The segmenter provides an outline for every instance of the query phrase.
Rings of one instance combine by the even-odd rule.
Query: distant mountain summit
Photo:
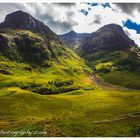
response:
[[[76,33],[75,31],[71,31],[65,34],[59,35],[59,37],[66,45],[67,43],[67,47],[68,46],[77,53],[80,54],[81,52],[81,48],[80,47],[83,42],[84,42],[85,38],[86,38],[90,35],[87,33]]]
[[[109,24],[107,25],[106,25],[101,28],[95,32],[91,33],[89,37],[87,37],[85,41],[82,45],[82,49],[86,51],[90,51],[89,52],[100,49],[103,50],[127,50],[132,46],[137,46],[134,41],[129,38],[128,35],[126,35],[121,26],[120,26],[116,24]]]
[[[65,34],[59,35],[60,38],[66,43],[73,43],[77,41],[81,41],[85,39],[89,34],[87,33],[76,33],[75,31],[71,31]]]
[[[42,22],[36,19],[29,14],[25,12],[21,11],[18,11],[11,13],[6,16],[4,22],[0,24],[0,29],[6,28],[17,29],[22,29],[29,30],[33,32],[38,33],[45,35],[48,39],[58,38],[56,34],[52,31]]]

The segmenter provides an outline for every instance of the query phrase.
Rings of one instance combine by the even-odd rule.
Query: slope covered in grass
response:
[[[138,121],[140,123],[139,112],[140,107],[139,104],[139,99],[140,93],[137,91],[113,90],[109,91],[95,90],[84,91],[83,95],[81,90],[78,94],[74,94],[78,91],[74,91],[66,94],[48,95],[43,96],[38,94],[17,88],[7,88],[7,90],[3,89],[0,93],[0,110],[1,116],[0,129],[5,130],[9,130],[14,131],[21,130],[33,132],[36,131],[46,132],[47,133],[38,135],[36,134],[31,134],[31,136],[139,136],[139,131],[136,130],[140,128]],[[18,136],[30,136],[29,134],[24,135],[18,134]],[[3,90],[7,95],[3,94]],[[13,134],[9,136],[14,136]],[[124,118],[125,119],[119,119]]]
[[[2,43],[0,47],[1,52],[0,55],[0,71],[1,79],[0,88],[12,87],[16,87],[37,93],[42,94],[56,94],[76,90],[89,88],[93,88],[91,85],[92,82],[89,77],[92,72],[85,63],[83,59],[82,59],[76,54],[68,48],[64,48],[60,43],[54,40],[49,42],[49,44],[46,43],[46,38],[42,37],[40,34],[34,33],[30,31],[24,30],[20,30],[6,29],[0,34],[0,38]],[[18,38],[19,41],[18,44],[15,40]]]
[[[96,54],[91,56],[91,59],[89,56],[88,60],[89,59],[88,61],[91,67],[95,67],[96,72],[100,75],[101,78],[107,82],[114,84],[123,86],[129,88],[139,89],[140,85],[139,78],[140,80],[140,62],[139,51],[135,52],[135,47],[130,50],[126,51],[128,52],[123,51],[107,52],[101,53],[101,57],[100,59],[100,54],[98,55],[98,59]]]

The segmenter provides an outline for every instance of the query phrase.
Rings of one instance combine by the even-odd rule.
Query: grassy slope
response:
[[[69,81],[73,81],[73,82],[70,88],[67,86],[61,88],[65,88],[74,89],[86,88],[86,86],[91,85],[92,81],[88,78],[88,76],[91,72],[91,71],[80,57],[72,51],[68,49],[63,48],[60,44],[54,41],[49,42],[52,49],[48,49],[47,44],[45,47],[44,42],[42,36],[29,32],[31,31],[19,30],[4,30],[5,33],[1,33],[0,35],[4,36],[8,36],[5,40],[7,39],[9,44],[12,42],[14,44],[13,49],[16,48],[17,47],[13,40],[14,36],[18,36],[23,42],[22,44],[26,44],[27,45],[21,47],[30,49],[26,51],[23,53],[28,53],[28,51],[32,51],[32,55],[36,56],[35,57],[35,58],[39,58],[37,53],[35,52],[34,52],[33,48],[39,48],[39,47],[43,49],[45,48],[46,49],[42,51],[40,50],[34,50],[43,52],[45,51],[50,52],[50,50],[53,52],[53,57],[49,58],[50,59],[44,58],[46,59],[42,58],[40,63],[37,63],[33,60],[31,64],[30,59],[30,54],[27,54],[29,58],[25,61],[18,59],[20,62],[8,60],[5,56],[1,55],[0,60],[0,70],[1,76],[0,80],[1,80],[0,86],[1,88],[5,87],[9,87],[13,86],[18,87],[26,87],[31,85],[32,83],[32,90],[36,85],[39,87],[45,88],[49,81],[50,82],[60,82],[64,84],[64,82]],[[36,40],[37,41],[33,45],[29,43],[27,44],[24,42],[28,42],[28,39],[32,40]],[[15,53],[18,57],[22,54],[18,55],[19,52],[15,49]],[[12,53],[12,50],[12,49],[8,51]],[[46,52],[45,56],[48,54]],[[56,88],[52,86],[51,88]],[[37,45],[40,44],[39,46]]]
[[[140,89],[140,75],[138,74],[134,74],[128,71],[114,71],[114,72],[103,74],[101,74],[103,79],[107,82],[114,84],[118,83],[118,85],[124,86],[128,88]]]
[[[140,62],[139,51],[138,51],[134,48],[132,48],[129,52],[125,51],[121,51],[107,52],[106,51],[98,52],[91,54],[87,55],[86,58],[87,61],[91,67],[94,65],[97,71],[97,72],[104,81],[114,84],[124,86],[128,88],[140,89],[140,72],[139,74],[140,69],[139,64]],[[137,58],[137,59],[135,58],[136,56]]]
[[[34,131],[36,130],[49,132],[45,136],[135,136],[140,134],[136,131],[140,128],[139,124],[140,120],[139,115],[134,118],[127,118],[117,121],[105,123],[94,123],[97,121],[106,120],[110,120],[116,117],[120,117],[126,115],[137,113],[139,113],[140,105],[139,99],[140,93],[139,91],[124,91],[120,90],[116,91],[103,91],[99,89],[87,91],[76,91],[70,92],[66,94],[50,95],[44,95],[46,96],[36,94],[31,92],[25,91],[15,87],[11,87],[13,88],[2,89],[0,93],[1,94],[0,101],[0,111],[1,117],[0,130],[25,130]],[[4,94],[7,93],[7,95]]]

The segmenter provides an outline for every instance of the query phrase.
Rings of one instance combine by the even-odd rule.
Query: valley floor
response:
[[[79,90],[65,93],[61,94],[51,95],[41,95],[21,89],[17,87],[9,87],[6,91],[13,91],[8,94],[0,97],[0,124],[1,136],[67,136],[102,136],[140,136],[140,91],[136,90],[127,90],[122,88],[114,89],[108,89],[104,90],[99,88],[92,90]],[[25,133],[13,134],[18,131],[21,132],[31,132],[31,134],[23,134]],[[8,130],[12,134],[4,134],[1,132],[7,132]],[[44,134],[38,133],[33,134],[33,132],[40,132],[44,132]],[[2,89],[0,93],[2,96]]]

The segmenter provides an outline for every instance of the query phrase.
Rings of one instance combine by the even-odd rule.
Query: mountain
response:
[[[59,38],[73,50],[78,53],[79,53],[81,44],[82,44],[83,41],[84,43],[85,38],[86,38],[90,35],[87,33],[76,33],[75,31],[71,31],[65,34],[59,35]]]
[[[80,89],[87,85],[84,80],[85,79],[89,79],[89,75],[91,71],[89,67],[85,64],[84,60],[80,58],[77,54],[72,51],[64,46],[57,35],[52,31],[43,23],[33,17],[29,14],[22,11],[17,11],[6,16],[5,20],[0,25],[0,74],[2,78],[1,81],[0,88],[6,87],[10,87],[14,86],[25,90],[34,92],[42,94],[50,94],[71,91]],[[79,79],[80,82],[75,82]],[[80,79],[84,77],[83,80]]]
[[[1,43],[0,51],[2,54],[11,60],[25,61],[31,63],[43,64],[45,60],[51,59],[56,57],[56,53],[54,53],[54,48],[55,50],[60,52],[59,47],[56,48],[51,45],[54,40],[54,43],[61,44],[61,43],[57,35],[46,26],[46,25],[34,18],[29,14],[21,11],[17,11],[6,16],[4,22],[0,24],[0,33],[1,31],[0,38],[0,45]]]
[[[86,51],[86,52],[90,51],[89,52],[101,49],[102,50],[115,50],[113,51],[118,50],[127,50],[132,46],[137,46],[133,40],[132,40],[126,35],[121,26],[114,24],[108,24],[110,25],[106,25],[101,28],[95,32],[91,33],[89,37],[88,36],[82,46],[82,49]]]
[[[78,52],[86,61],[89,66],[96,71],[96,72],[100,77],[103,80],[111,83],[128,87],[135,88],[139,89],[140,85],[139,79],[140,77],[140,50],[135,42],[128,37],[123,30],[124,29],[120,26],[115,24],[110,24],[102,27],[95,32],[94,32],[90,34],[84,39],[79,47],[80,53]]]
[[[16,29],[20,29],[29,30],[36,33],[39,33],[45,36],[46,38],[51,39],[56,39],[58,38],[56,34],[48,28],[45,24],[31,16],[31,15],[25,12],[21,11],[18,11],[14,12],[10,14],[8,14],[5,18],[4,22],[0,24],[0,29],[7,28]]]
[[[121,26],[114,24],[110,24],[104,26],[95,32],[93,32],[90,36],[86,38],[85,42],[83,43],[81,47],[83,51],[82,57],[86,60],[89,65],[100,75],[102,79],[113,84],[121,85],[126,87],[139,89],[140,85],[139,79],[140,77],[140,51],[137,45],[137,44],[126,35]]]
[[[59,35],[60,38],[67,43],[73,43],[71,42],[81,41],[86,38],[89,34],[87,33],[76,33],[75,31],[71,31],[67,33],[62,35]]]

